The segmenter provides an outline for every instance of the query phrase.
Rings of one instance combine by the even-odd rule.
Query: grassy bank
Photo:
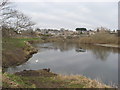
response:
[[[21,88],[19,87],[26,88],[112,88],[109,86],[105,85],[101,83],[96,80],[92,80],[83,76],[77,75],[72,75],[68,76],[64,75],[58,75],[51,72],[47,72],[43,70],[41,70],[35,71],[32,70],[28,71],[24,71],[16,74],[12,74],[4,73],[3,76],[3,87],[6,88]],[[29,77],[28,75],[29,72]]]
[[[25,47],[25,42],[30,41],[34,41],[32,40],[37,41],[41,39],[37,38],[2,38],[2,42],[3,50],[12,50],[16,48],[21,48]]]
[[[32,54],[37,52],[37,50],[29,44],[25,42],[32,41],[40,41],[40,39],[38,38],[3,38],[2,41],[2,47],[3,45],[2,50],[2,67],[7,67],[19,65],[23,63],[30,57],[31,57]]]

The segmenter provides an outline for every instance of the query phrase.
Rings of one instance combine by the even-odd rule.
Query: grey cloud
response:
[[[43,2],[37,3],[39,2],[33,3],[29,3],[25,2],[27,3],[18,3],[18,9],[22,11],[34,19],[31,19],[39,24],[36,24],[41,28],[58,28],[63,27],[71,29],[75,29],[77,27],[82,27],[93,28],[93,29],[100,26],[104,26],[113,29],[117,29],[117,10],[117,3],[109,3],[111,2],[106,3],[102,3],[98,2],[94,3],[90,2],[91,3],[86,2],[82,3],[81,2],[67,3],[69,2],[56,3],[46,2],[48,3]]]

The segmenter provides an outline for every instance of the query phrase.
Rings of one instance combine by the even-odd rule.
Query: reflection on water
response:
[[[40,47],[44,48],[58,50],[58,49],[62,52],[68,51],[74,49],[75,49],[76,52],[81,52],[77,50],[82,49],[83,49],[83,53],[85,50],[90,50],[95,58],[103,61],[107,60],[107,56],[108,57],[110,53],[118,53],[118,48],[114,48],[99,46],[94,45],[82,44],[68,43],[70,42],[66,43],[57,43],[51,44],[53,43],[46,44],[48,43],[45,44],[37,45],[37,47],[42,48]]]
[[[117,84],[118,80],[118,49],[116,48],[111,48],[98,46],[92,45],[77,44],[73,43],[42,43],[44,44],[39,44],[33,45],[39,49],[39,51],[36,55],[35,53],[32,58],[31,58],[25,63],[19,66],[17,66],[13,68],[12,67],[7,70],[8,72],[12,72],[21,71],[25,69],[28,70],[32,69],[35,70],[45,68],[51,68],[52,71],[56,73],[65,74],[72,74],[76,75],[77,74],[84,75],[93,79],[98,79],[107,84],[110,84],[111,82]]]

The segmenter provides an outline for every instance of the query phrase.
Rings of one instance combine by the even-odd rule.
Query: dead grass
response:
[[[106,85],[101,82],[100,82],[96,80],[91,80],[91,79],[84,76],[78,75],[58,75],[51,72],[47,72],[43,70],[36,71],[32,70],[28,70],[30,71],[23,71],[19,73],[13,74],[6,74],[8,73],[3,74],[3,81],[4,87],[20,88],[29,87],[44,88],[113,88],[111,87]]]
[[[68,81],[69,81],[69,84],[67,85],[70,85],[71,88],[71,84],[72,86],[77,85],[83,86],[81,87],[83,88],[111,88],[111,87],[99,82],[100,81],[95,80],[91,80],[91,79],[84,77],[86,76],[74,75],[67,76],[65,75],[58,75],[57,78],[61,80]],[[74,88],[74,87],[73,86],[73,88]],[[69,86],[68,86],[68,87],[69,87]]]
[[[26,83],[28,82],[23,81],[20,77],[13,74],[4,73],[3,75],[2,73],[2,75],[3,88],[34,88],[35,87],[34,84]]]
[[[120,43],[120,37],[117,37],[117,35],[110,34],[108,33],[96,33],[95,35],[87,36],[81,36],[68,38],[60,37],[55,37],[47,38],[46,41],[53,42],[71,42],[85,44],[111,44],[116,45],[120,44],[119,41]]]

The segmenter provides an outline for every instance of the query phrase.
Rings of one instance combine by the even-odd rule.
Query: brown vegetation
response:
[[[53,42],[72,42],[82,44],[107,44],[118,45],[119,44],[118,40],[120,40],[120,37],[117,37],[117,35],[106,33],[96,33],[96,34],[89,36],[80,36],[69,38],[70,37],[63,38],[65,37],[51,37],[46,39],[46,41]]]
[[[72,75],[68,76],[64,75],[58,75],[51,72],[48,72],[44,70],[36,70],[38,71],[32,70],[25,70],[21,72],[17,72],[14,76],[14,74],[10,74],[4,73],[3,76],[3,87],[5,88],[9,87],[10,88],[21,88],[19,87],[26,88],[111,88],[111,87],[101,83],[100,82],[96,80],[92,80],[83,76],[79,75]]]
[[[95,33],[97,34],[87,37],[81,37],[80,39],[80,43],[84,43],[93,44],[118,44],[118,37],[114,35],[107,33]]]

